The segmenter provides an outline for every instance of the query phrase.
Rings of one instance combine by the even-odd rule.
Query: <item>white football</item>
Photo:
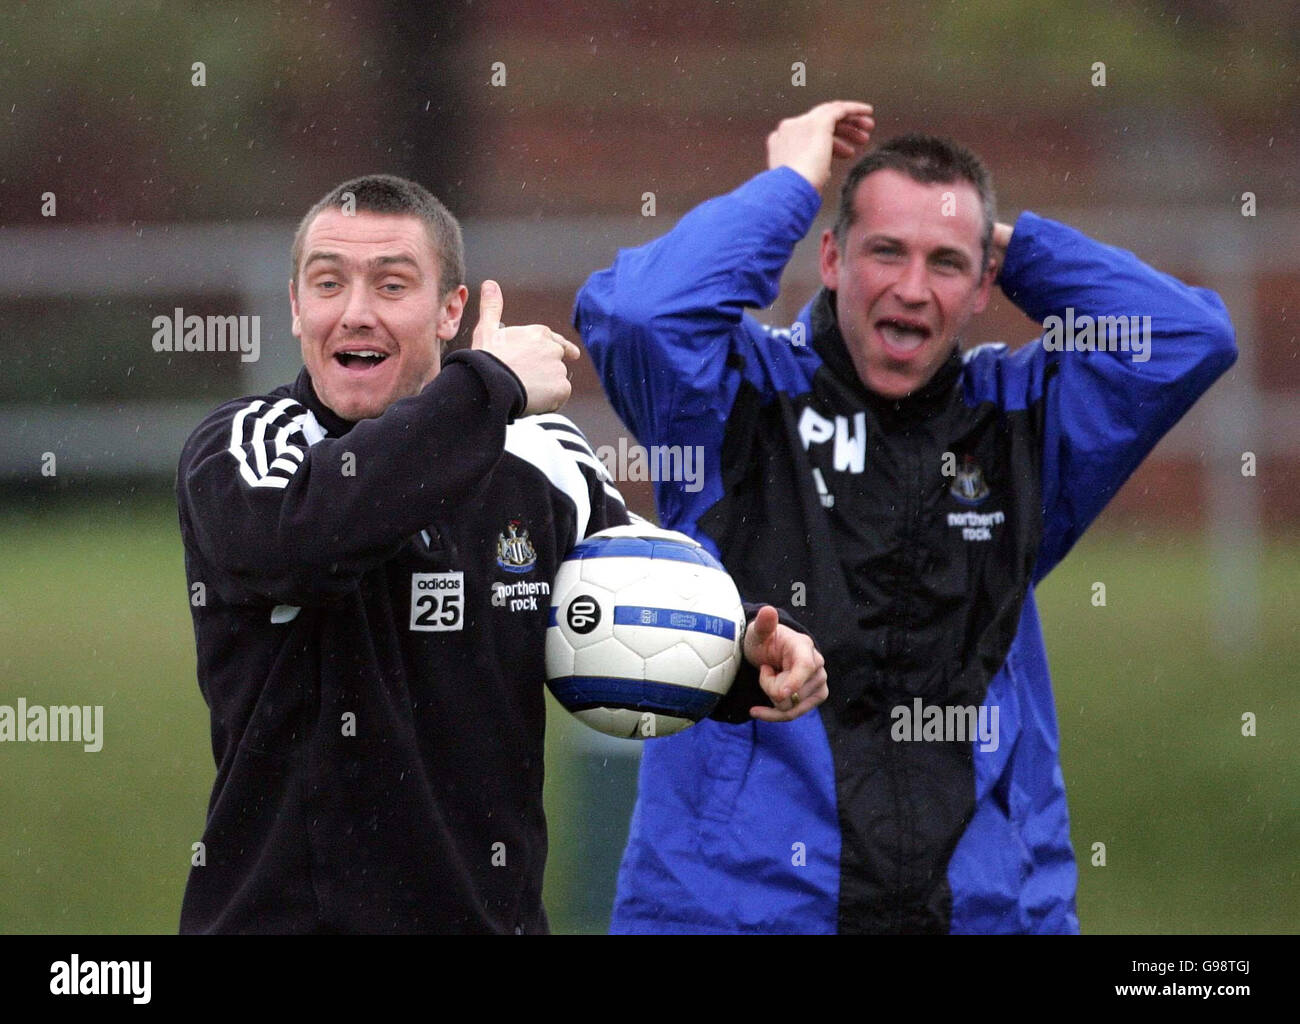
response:
[[[559,702],[588,726],[613,736],[642,739],[676,733],[709,714],[733,683],[742,655],[745,615],[737,587],[720,563],[704,548],[685,534],[638,523],[603,530],[580,542],[561,565],[554,582],[546,643],[547,683]]]

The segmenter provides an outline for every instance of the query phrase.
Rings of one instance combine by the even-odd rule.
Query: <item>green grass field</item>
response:
[[[1074,843],[1080,864],[1079,912],[1085,932],[1294,932],[1300,929],[1300,762],[1295,753],[1300,713],[1300,544],[1273,541],[1263,562],[1261,636],[1233,658],[1215,654],[1210,641],[1206,564],[1198,537],[1146,537],[1139,541],[1099,533],[1079,547],[1040,589],[1040,600],[1054,672]],[[65,503],[44,514],[0,512],[0,703],[103,704],[103,751],[88,754],[75,744],[0,743],[0,933],[175,932],[192,843],[200,837],[213,773],[204,703],[198,692],[179,538],[173,508],[163,499]],[[552,841],[546,903],[556,931],[600,930],[630,801],[630,760],[576,751],[579,726],[553,707],[548,745],[548,804]],[[1092,582],[1107,583],[1107,607],[1091,605]],[[1242,737],[1242,712],[1256,714],[1257,736]],[[1105,843],[1106,866],[1091,867],[1093,843]]]

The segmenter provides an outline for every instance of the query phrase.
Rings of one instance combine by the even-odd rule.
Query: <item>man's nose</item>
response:
[[[923,257],[918,256],[907,261],[894,285],[894,289],[900,300],[906,304],[913,305],[925,302],[929,295],[928,274]]]
[[[353,331],[371,329],[375,326],[376,322],[372,300],[368,289],[363,286],[354,286],[349,291],[347,302],[341,322],[342,328],[346,331]]]

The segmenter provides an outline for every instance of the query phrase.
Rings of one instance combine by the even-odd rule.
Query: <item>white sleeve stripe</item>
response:
[[[277,469],[284,470],[290,477],[297,469],[299,464],[287,458],[282,457],[276,459],[271,463],[270,468],[273,471]]]
[[[540,426],[561,436],[566,440],[580,444],[589,451],[593,450],[592,446],[584,433],[573,422],[558,414],[538,414],[531,418],[538,422]]]
[[[254,426],[251,442],[259,475],[264,477],[268,475],[269,469],[267,462],[266,441],[266,435],[268,427],[279,418],[281,413],[289,406],[298,404],[291,398],[283,398],[257,419]]]
[[[595,458],[595,454],[592,448],[588,445],[583,443],[571,435],[564,434],[557,431],[552,434],[560,444],[568,450],[578,453],[583,453],[590,457]]]
[[[585,450],[577,450],[566,445],[560,444],[579,464],[590,466],[601,482],[612,482],[612,478],[605,466]]]
[[[591,515],[591,502],[586,479],[570,454],[539,424],[531,422],[532,417],[516,421],[508,426],[506,431],[505,450],[540,470],[552,485],[567,496],[574,504],[577,518],[575,542],[585,537]]]
[[[582,445],[590,448],[590,444],[586,437],[580,431],[575,428],[559,424],[550,424],[544,423],[540,424],[543,428],[553,432],[558,436]]]
[[[581,430],[567,417],[557,413],[541,413],[530,418],[547,429],[559,428],[571,431],[581,435]]]
[[[240,474],[249,486],[283,489],[304,460],[302,448],[288,443],[288,438],[297,433],[310,436],[308,428],[314,426],[319,434],[324,435],[309,410],[304,410],[297,416],[281,424],[274,437],[275,459],[268,464],[267,430],[283,419],[287,410],[298,405],[292,398],[282,398],[270,407],[263,399],[254,400],[234,416],[229,450],[237,461]],[[248,428],[249,415],[254,416],[250,435]],[[249,462],[248,448],[252,448],[253,464]]]
[[[264,448],[267,417],[274,411],[273,406],[268,412],[260,414],[253,422],[252,432],[249,441],[255,463],[255,472],[260,477],[268,476],[268,466]]]
[[[233,421],[231,442],[228,450],[232,453],[238,462],[240,474],[250,486],[258,486],[259,477],[249,465],[242,444],[244,423],[249,414],[255,412],[266,404],[261,400],[256,400],[237,414]]]
[[[626,507],[625,501],[619,491],[609,483],[604,483],[603,486],[607,496],[615,500],[622,506]]]
[[[572,446],[560,441],[561,445],[572,454],[576,460],[591,467],[601,481],[612,481],[613,478],[608,469],[589,449]]]
[[[594,451],[589,440],[576,430],[569,430],[559,426],[549,426],[542,424],[542,430],[550,430],[562,444],[573,444],[585,451]]]
[[[286,478],[275,476],[269,476],[260,479],[252,486],[265,487],[269,487],[275,489],[286,489],[290,480]]]
[[[289,436],[302,431],[302,417],[298,416],[284,424],[275,435],[275,452],[277,460],[286,455],[296,457],[297,461],[301,462],[303,458],[303,451],[296,446],[288,443]]]

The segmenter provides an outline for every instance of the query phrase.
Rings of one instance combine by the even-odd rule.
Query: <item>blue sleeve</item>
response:
[[[593,274],[578,293],[573,320],[587,346],[615,410],[643,444],[720,444],[726,420],[742,379],[749,379],[764,395],[787,380],[807,378],[801,369],[812,349],[806,344],[801,351],[779,332],[768,331],[744,313],[746,307],[766,308],[775,300],[783,270],[799,240],[807,233],[821,204],[817,191],[793,169],[782,167],[762,173],[729,194],[708,201],[691,211],[666,235],[646,245],[620,251],[612,267]]]
[[[1159,440],[1236,359],[1235,335],[1227,312],[1217,293],[1187,285],[1144,264],[1132,253],[1095,242],[1071,228],[1026,212],[1017,220],[1000,277],[1002,290],[1024,313],[1046,327],[1043,336],[1009,356],[977,349],[968,360],[968,397],[1023,409],[1041,403],[1043,537],[1033,579],[1038,582],[1064,555]],[[1103,350],[1068,350],[1091,337],[1108,339]]]

